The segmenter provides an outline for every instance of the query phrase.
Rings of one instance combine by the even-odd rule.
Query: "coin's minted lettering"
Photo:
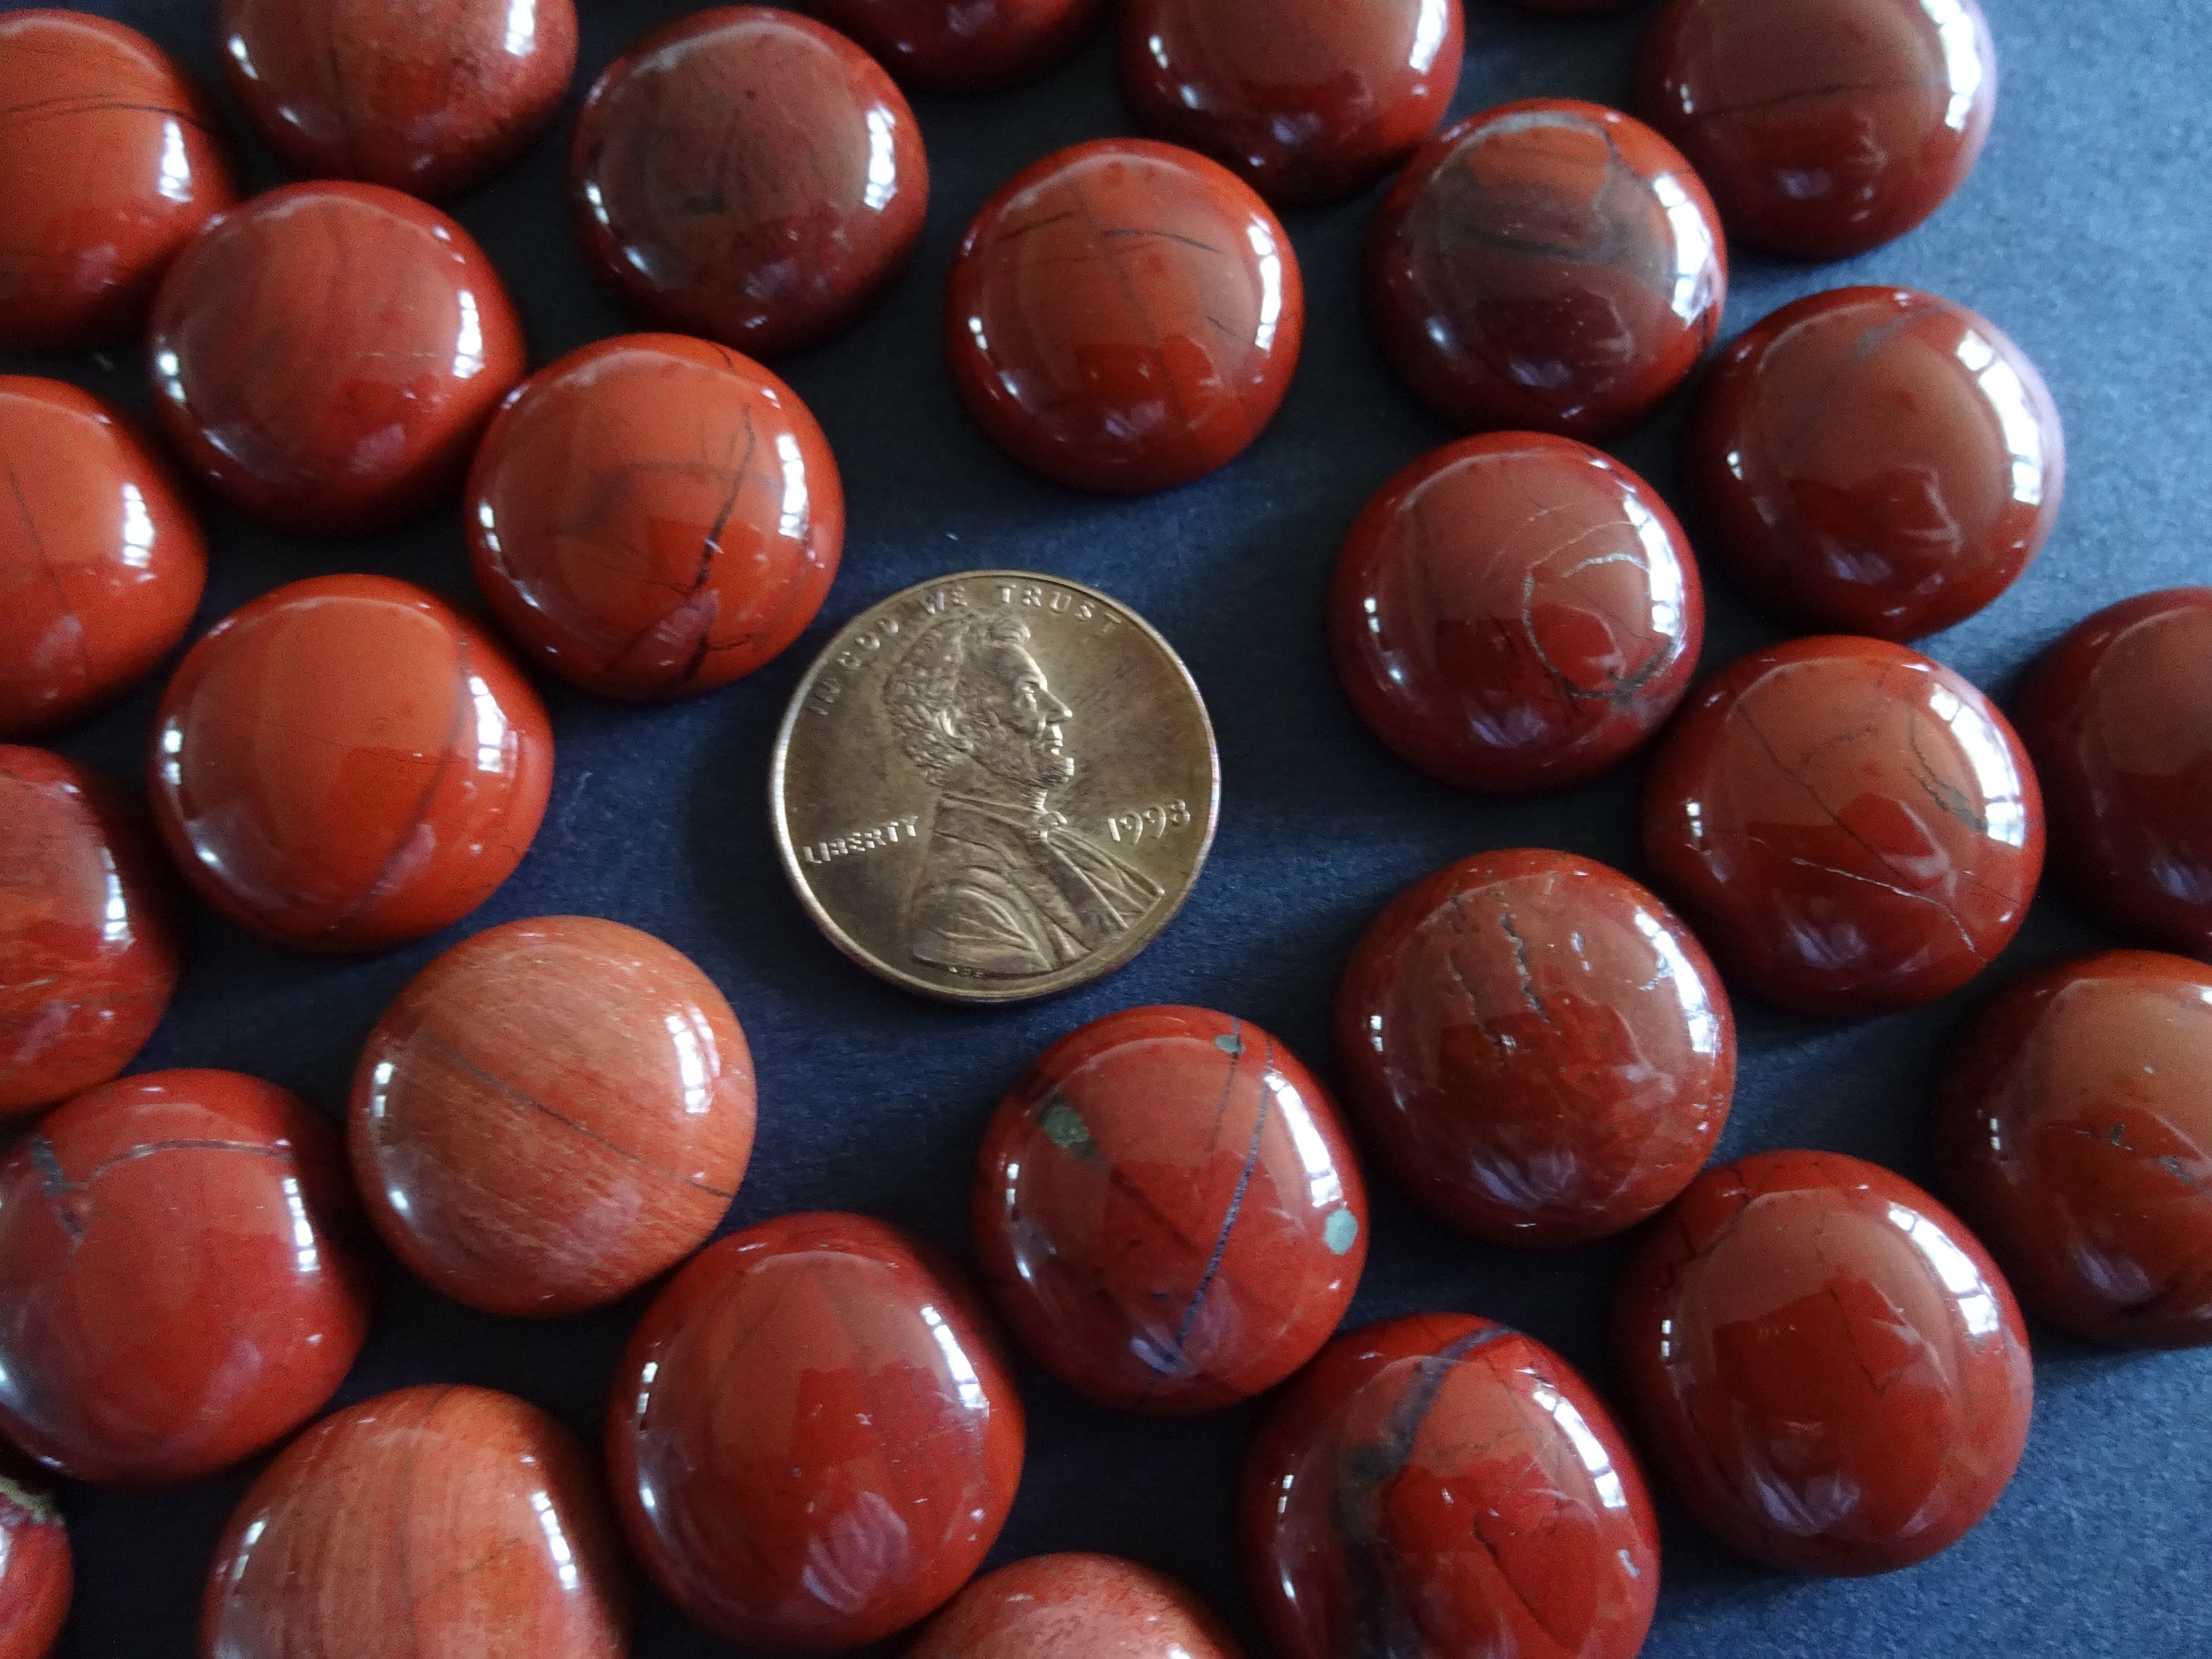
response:
[[[846,836],[817,841],[800,847],[798,854],[802,862],[815,866],[825,866],[839,859],[866,854],[920,839],[918,814],[894,818]]]
[[[1175,830],[1189,826],[1194,820],[1186,800],[1179,799],[1139,810],[1130,810],[1114,814],[1108,821],[1109,832],[1115,841],[1133,846],[1147,839],[1159,841]]]

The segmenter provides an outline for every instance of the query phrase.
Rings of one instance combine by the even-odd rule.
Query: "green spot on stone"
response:
[[[1328,1217],[1324,1226],[1324,1240],[1331,1252],[1339,1255],[1346,1254],[1358,1238],[1359,1222],[1348,1208],[1340,1208]]]
[[[1213,1039],[1214,1045],[1224,1052],[1231,1055],[1240,1055],[1244,1050],[1244,1045],[1240,1037],[1233,1033],[1220,1035]]]
[[[1082,1117],[1065,1099],[1055,1097],[1048,1105],[1041,1118],[1041,1126],[1048,1138],[1064,1151],[1079,1157],[1087,1156],[1095,1149],[1092,1137]]]

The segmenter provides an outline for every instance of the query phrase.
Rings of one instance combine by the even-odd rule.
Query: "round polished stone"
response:
[[[0,1434],[71,1479],[153,1485],[191,1480],[228,1466],[286,1436],[322,1407],[351,1365],[367,1329],[370,1282],[342,1154],[325,1123],[295,1095],[234,1072],[187,1070],[151,1073],[109,1084],[74,1098],[0,1158]]]
[[[0,514],[0,737],[33,737],[82,717],[120,695],[150,671],[182,638],[199,599],[207,570],[204,543],[167,468],[132,426],[103,402],[65,382],[0,375],[0,470],[10,482],[9,511]]]
[[[1367,1203],[1359,1170],[1328,1093],[1278,1040],[1246,1022],[1196,1007],[1133,1009],[1094,1020],[1054,1044],[1002,1101],[983,1136],[974,1192],[975,1246],[982,1276],[1014,1334],[1057,1376],[1108,1405],[1163,1413],[1217,1408],[1270,1389],[1310,1358],[1339,1324],[1356,1288],[1367,1252]]]
[[[844,500],[837,468],[819,424],[790,387],[756,362],[708,342],[672,335],[633,335],[588,345],[541,372],[495,417],[476,459],[464,514],[477,580],[498,622],[542,664],[592,692],[629,698],[667,698],[706,690],[753,672],[786,648],[817,615],[837,571],[843,536]]]
[[[1131,1561],[1101,1554],[1065,1553],[1033,1557],[1011,1564],[972,1582],[908,1647],[906,1659],[1240,1659],[1238,1648],[1214,1613],[1174,1579]]]
[[[440,929],[473,910],[515,869],[534,838],[550,793],[553,760],[550,726],[536,693],[483,629],[422,589],[386,577],[339,574],[279,586],[231,614],[191,648],[167,690],[157,714],[150,786],[156,823],[171,854],[200,896],[238,924],[276,942],[324,951],[376,950]]]
[[[73,1566],[69,1539],[60,1510],[45,1488],[4,1445],[0,1443],[0,1659],[45,1659],[57,1644],[70,1604],[73,1588]],[[1148,1659],[1148,1656],[1131,1652],[1125,1659]]]
[[[2175,1347],[2212,1345],[2212,969],[2187,958],[2147,951],[2116,951],[2048,966],[2008,985],[1984,1006],[1949,1049],[1936,1099],[1936,1151],[1946,1190],[2001,1261],[2027,1308],[2076,1336],[2116,1346]]]
[[[975,1571],[1006,1519],[1024,1460],[1022,1404],[968,1293],[902,1232],[859,1215],[815,1213],[782,1217],[726,1237],[684,1267],[643,1316],[616,1371],[609,1406],[606,1455],[617,1510],[634,1549],[664,1590],[694,1619],[720,1636],[747,1646],[807,1652],[861,1646],[900,1631],[945,1603]]]
[[[2212,587],[2185,587],[2139,595],[2094,613],[2054,643],[2034,665],[2017,706],[2020,729],[2047,792],[2054,872],[2066,892],[2124,937],[2203,958],[2212,958]]]
[[[1103,493],[1141,493],[1188,482],[1224,465],[1249,447],[1279,410],[1297,363],[1304,324],[1304,292],[1295,254],[1279,221],[1254,191],[1218,164],[1186,149],[1140,139],[1098,139],[1050,155],[1017,173],[978,213],[960,246],[949,281],[945,325],[951,374],[965,404],[992,440],[1020,463],[1060,483]]]
[[[1349,194],[1401,162],[1442,123],[1459,81],[1465,44],[1460,0],[1131,0],[1120,18],[1120,75],[1124,94],[1146,131],[1212,155],[1271,200],[1286,204],[1322,202]]]
[[[201,1652],[210,1659],[354,1659],[367,1654],[471,1656],[471,1659],[621,1659],[628,1652],[629,1577],[596,1468],[576,1437],[544,1412],[508,1395],[472,1387],[421,1386],[378,1395],[318,1422],[272,1462],[243,1498],[217,1545],[203,1609]]]
[[[2046,540],[2059,513],[2066,465],[2061,416],[2035,367],[2004,334],[1964,306],[1907,289],[1856,287],[1817,294],[1782,307],[1735,342],[1706,379],[1684,452],[1686,483],[1713,532],[1710,545],[1733,578],[1765,609],[1802,627],[1905,641],[1949,627],[1989,605],[2010,586]]]
[[[1243,1474],[1239,1501],[1246,1584],[1279,1659],[1336,1659],[1348,1654],[1572,1656],[1574,1659],[1635,1659],[1651,1621],[1661,1577],[1658,1528],[1640,1471],[1601,1401],[1562,1358],[1534,1340],[1485,1320],[1454,1313],[1397,1318],[1340,1336],[1279,1396],[1253,1442]]]
[[[1613,765],[1646,741],[1686,695],[1703,640],[1705,609],[1698,568],[1679,523],[1658,494],[1626,466],[1578,442],[1540,434],[1511,432],[1464,440],[1434,452],[1400,472],[1368,501],[1339,557],[1328,606],[1336,670],[1356,709],[1376,736],[1408,762],[1444,781],[1488,793],[1523,793],[1580,781]]]
[[[754,1077],[746,1039],[726,999],[688,957],[647,933],[606,920],[556,915],[505,924],[474,936],[437,957],[402,991],[373,1030],[356,1070],[349,1126],[354,1167],[370,1218],[401,1261],[447,1296],[495,1314],[567,1315],[615,1299],[682,1261],[710,1237],[732,1199],[750,1154],[755,1125]]]
[[[1730,1546],[1774,1567],[1841,1576],[1863,1576],[1910,1566],[1951,1546],[1990,1510],[2012,1475],[2028,1434],[2033,1392],[2029,1350],[2018,1310],[2001,1275],[1977,1241],[1931,1197],[1889,1171],[1838,1153],[1774,1151],[1707,1172],[1646,1233],[1622,1273],[1613,1313],[1620,1382],[1643,1429],[1640,1443],[1692,1514]]]
[[[487,179],[511,163],[548,124],[566,93],[577,58],[577,19],[573,0],[221,0],[220,21],[231,89],[265,140],[292,170],[307,177],[358,179],[433,198],[456,194]]]
[[[1378,211],[1369,238],[1366,282],[1370,317],[1384,354],[1405,383],[1441,418],[1462,428],[1531,428],[1598,443],[1639,423],[1683,382],[1717,333],[1729,282],[1720,227],[1703,185],[1675,149],[1639,121],[1595,104],[1543,100],[1509,104],[1468,117],[1438,134],[1416,154]]]
[[[805,9],[859,43],[901,80],[921,88],[954,92],[995,90],[1035,78],[1061,63],[1079,45],[1099,15],[1100,0],[805,0]]]
[[[1681,148],[1711,189],[1733,234],[1774,255],[1831,261],[1863,252],[1921,224],[1950,198],[1972,169],[1990,131],[1997,94],[1994,43],[1977,0],[1802,0],[1784,11],[1765,0],[1668,0],[1648,28],[1637,70],[1637,111]]]
[[[192,471],[240,511],[282,531],[322,535],[366,533],[416,516],[455,490],[486,420],[525,371],[520,326],[495,270],[467,232],[437,210],[380,185],[319,182],[276,189],[221,216],[180,255],[161,285],[150,326],[155,412],[168,439]]]
[[[714,338],[758,357],[797,350],[839,333],[873,306],[908,261],[921,232],[929,191],[921,133],[906,101],[884,70],[844,35],[787,11],[738,6],[694,12],[648,34],[599,78],[579,118],[570,158],[574,210],[586,258],[623,301],[663,327]]]
[[[1737,1068],[1735,1024],[1728,1000],[1705,951],[1673,913],[1642,887],[1605,866],[1565,853],[1517,848],[1463,859],[1405,890],[1376,917],[1354,951],[1337,993],[1336,1045],[1348,1092],[1368,1139],[1408,1193],[1446,1223],[1495,1243],[1563,1246],[1605,1237],[1639,1223],[1675,1196],[1702,1168],[1726,1123]]]
[[[2026,755],[2004,717],[1962,676],[1901,646],[1866,639],[1826,635],[1753,652],[1712,678],[1692,697],[1655,752],[1644,799],[1643,842],[1654,876],[1730,975],[1764,997],[1809,1013],[1844,1015],[1920,1006],[1959,988],[1995,958],[2022,923],[2043,866],[2044,830],[2040,793]]]
[[[111,343],[138,326],[163,270],[197,228],[235,198],[232,176],[210,106],[167,56],[143,35],[121,23],[77,10],[34,8],[0,16],[0,350],[70,353]]]
[[[0,745],[0,1121],[44,1109],[116,1077],[142,1048],[164,1014],[179,975],[179,949],[166,876],[136,804],[104,778],[74,762],[42,750]]]

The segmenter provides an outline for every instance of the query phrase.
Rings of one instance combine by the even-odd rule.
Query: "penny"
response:
[[[1211,725],[1195,684],[1170,645],[1139,617],[1103,593],[1072,581],[1018,572],[975,570],[924,583],[886,599],[848,623],[806,672],[783,720],[771,764],[771,810],[781,857],[801,900],[833,943],[866,969],[908,989],[953,1000],[1012,1001],[1067,990],[1119,969],[1160,933],[1194,885],[1212,841],[1218,811],[1219,766]]]

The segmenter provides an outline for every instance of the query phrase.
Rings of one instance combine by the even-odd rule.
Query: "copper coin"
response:
[[[1066,580],[1020,572],[975,571],[946,576],[899,592],[854,619],[826,647],[799,684],[778,734],[771,769],[771,808],[781,853],[799,897],[833,943],[868,969],[908,989],[956,1000],[1010,1001],[1060,993],[1122,966],[1162,931],[1196,882],[1217,827],[1220,771],[1211,724],[1194,682],[1170,646],[1141,618],[1103,593]]]

